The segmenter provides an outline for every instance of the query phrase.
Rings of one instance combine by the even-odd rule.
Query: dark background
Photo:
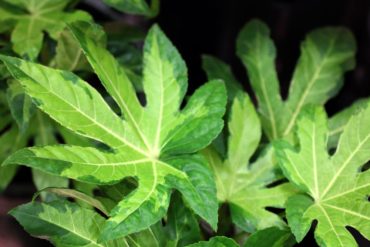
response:
[[[354,34],[358,44],[357,63],[355,70],[346,74],[344,87],[336,98],[327,103],[327,109],[330,115],[351,103],[356,99],[370,95],[370,84],[369,80],[370,66],[370,49],[369,39],[370,19],[369,15],[370,7],[370,0],[338,0],[334,1],[320,0],[298,0],[294,1],[282,0],[199,0],[163,0],[160,15],[156,20],[180,51],[188,65],[191,87],[195,87],[205,82],[206,78],[201,68],[201,54],[210,54],[218,57],[231,65],[237,77],[244,85],[248,92],[252,94],[248,82],[245,70],[235,53],[236,36],[246,22],[256,17],[267,23],[271,30],[271,35],[277,48],[277,59],[276,64],[283,94],[286,94],[294,67],[300,52],[300,43],[308,32],[316,28],[326,26],[344,26],[350,29]]]
[[[370,84],[369,80],[370,66],[369,34],[370,26],[370,0],[339,0],[335,1],[313,0],[280,1],[264,0],[161,0],[161,11],[158,17],[151,21],[147,21],[140,18],[132,18],[117,12],[111,12],[110,17],[102,16],[100,12],[88,3],[93,1],[83,1],[76,7],[90,11],[97,20],[105,20],[112,18],[124,21],[138,22],[143,28],[148,28],[152,22],[157,22],[179,50],[188,65],[189,73],[189,86],[190,92],[206,81],[206,77],[201,67],[201,54],[210,54],[220,58],[231,65],[237,77],[241,81],[248,92],[252,95],[245,70],[235,54],[235,46],[237,34],[244,24],[253,18],[259,18],[267,23],[271,30],[272,37],[277,47],[278,55],[276,63],[283,95],[286,93],[292,73],[299,55],[300,42],[304,39],[306,33],[315,28],[330,25],[348,27],[354,34],[358,44],[357,63],[355,70],[346,74],[344,87],[337,96],[327,104],[327,110],[331,115],[361,97],[366,97],[370,95]],[[33,239],[23,232],[11,218],[4,215],[5,211],[17,204],[28,201],[31,197],[33,189],[31,181],[24,180],[24,176],[15,178],[18,184],[10,186],[5,197],[0,198],[0,247],[49,246],[45,241]],[[312,231],[299,246],[315,246]],[[361,246],[370,246],[369,242],[352,229]],[[30,194],[24,195],[16,192],[23,191],[27,187]],[[12,239],[18,243],[10,243],[3,239]],[[23,174],[27,174],[27,170],[22,168]]]

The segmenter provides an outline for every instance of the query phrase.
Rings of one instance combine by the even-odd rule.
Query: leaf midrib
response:
[[[329,47],[324,56],[323,60],[322,60],[313,76],[307,85],[307,86],[295,109],[285,130],[283,134],[283,136],[284,136],[288,135],[293,127],[295,122],[297,118],[310,91],[313,86],[314,86],[315,82],[318,78],[324,66],[327,61],[328,54],[330,54],[333,48],[334,43],[338,37],[337,33],[331,41],[329,45]],[[292,85],[294,82],[293,80]],[[309,41],[309,40],[310,39],[306,40]]]
[[[130,142],[113,132],[109,129],[104,126],[90,116],[86,114],[78,108],[71,104],[63,98],[56,94],[52,88],[48,88],[46,87],[42,84],[35,81],[35,79],[28,75],[26,75],[30,78],[38,85],[39,85],[45,89],[56,98],[57,98],[76,111],[89,120],[94,123],[116,139],[122,142],[123,144],[128,146],[147,157],[147,153],[134,145]],[[93,99],[92,102],[96,102]]]

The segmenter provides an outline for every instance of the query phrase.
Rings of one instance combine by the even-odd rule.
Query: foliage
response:
[[[119,106],[124,119],[117,116],[109,107],[97,91],[72,73],[56,70],[14,58],[1,56],[11,73],[25,88],[27,94],[31,96],[38,107],[64,126],[81,135],[97,140],[109,146],[108,151],[91,147],[69,146],[51,146],[27,148],[16,152],[5,161],[3,165],[22,164],[53,174],[95,184],[114,184],[127,177],[134,177],[138,183],[136,190],[117,204],[110,213],[110,217],[101,231],[101,240],[115,239],[147,228],[163,217],[168,207],[171,189],[176,188],[181,192],[185,200],[195,212],[210,223],[216,229],[217,219],[215,191],[213,178],[202,158],[191,154],[209,144],[217,135],[222,127],[222,117],[226,100],[225,90],[222,84],[216,81],[209,82],[195,92],[183,110],[178,111],[187,86],[185,65],[177,51],[156,25],[150,30],[144,46],[144,59],[143,84],[147,102],[145,108],[141,105],[127,76],[113,57],[103,48],[99,46],[82,32],[85,28],[85,23],[77,23],[70,28],[81,45],[89,61],[105,87]],[[189,146],[189,138],[198,144]]]
[[[156,24],[146,34],[139,28],[113,23],[97,26],[87,12],[73,9],[79,0],[4,0],[0,4],[0,39],[0,78],[2,85],[0,91],[0,163],[0,191],[4,191],[14,176],[19,165],[30,167],[37,190],[31,202],[14,208],[10,213],[31,235],[46,239],[56,246],[70,247],[91,246],[168,246],[219,247],[292,246],[303,240],[311,227],[320,246],[357,246],[356,240],[348,229],[353,228],[370,240],[370,203],[369,136],[370,108],[368,99],[359,100],[328,119],[323,106],[341,89],[345,73],[354,68],[356,44],[350,31],[340,27],[325,27],[309,31],[301,45],[301,51],[286,97],[282,96],[275,64],[276,49],[267,26],[259,20],[251,20],[239,33],[236,44],[238,56],[244,65],[253,91],[250,98],[228,64],[210,55],[203,55],[203,66],[209,81],[187,96],[187,67],[178,51]],[[141,15],[144,22],[159,13],[159,0],[103,0],[108,6],[129,14]],[[104,90],[96,83],[95,78],[99,78]],[[31,141],[35,146],[26,147]]]
[[[327,118],[322,108],[310,107],[302,113],[297,125],[297,133],[299,141],[299,150],[283,143],[276,143],[281,165],[287,177],[300,188],[302,194],[291,197],[287,203],[287,218],[292,230],[298,241],[303,239],[310,227],[313,220],[319,221],[315,231],[315,237],[318,243],[323,246],[357,246],[356,242],[346,227],[350,225],[362,233],[365,238],[370,239],[370,205],[368,199],[368,195],[370,187],[369,180],[370,170],[360,170],[370,158],[368,151],[370,131],[365,123],[369,121],[370,113],[370,107],[366,107],[364,110],[352,117],[344,129],[335,153],[331,156],[327,153]]]

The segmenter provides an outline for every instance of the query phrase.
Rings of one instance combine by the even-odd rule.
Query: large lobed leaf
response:
[[[237,42],[237,52],[247,69],[251,85],[257,97],[259,106],[258,107],[261,117],[263,127],[266,134],[270,140],[289,135],[293,129],[297,116],[305,105],[310,104],[323,104],[335,94],[340,89],[343,79],[343,74],[354,67],[354,55],[356,50],[356,46],[354,38],[350,32],[344,28],[327,27],[314,30],[307,35],[301,46],[301,54],[294,72],[289,90],[289,94],[286,101],[283,101],[280,95],[280,88],[275,67],[276,49],[270,37],[270,33],[268,27],[257,19],[248,23],[242,30],[239,35]]]
[[[273,226],[284,227],[285,223],[279,216],[267,210],[266,207],[270,207],[283,208],[286,201],[295,191],[289,183],[284,183],[268,188],[267,186],[277,181],[282,178],[275,161],[274,154],[271,148],[267,147],[261,154],[255,162],[249,164],[251,157],[256,150],[260,142],[261,136],[261,127],[259,119],[252,103],[247,94],[241,93],[233,100],[228,127],[229,132],[227,157],[224,161],[217,152],[211,148],[206,149],[204,153],[214,171],[217,188],[217,196],[220,203],[229,203],[233,222],[247,232],[251,232]]]
[[[92,147],[66,146],[60,145],[28,148],[18,151],[5,161],[3,165],[22,164],[53,174],[95,184],[114,184],[127,177],[132,177],[138,180],[138,188],[123,199],[112,211],[102,230],[101,241],[113,239],[144,229],[158,221],[166,213],[172,189],[178,189],[192,209],[215,228],[217,223],[217,203],[213,178],[208,166],[202,157],[190,154],[208,145],[216,137],[223,127],[222,116],[225,110],[226,94],[223,84],[217,81],[212,81],[204,85],[193,94],[184,109],[180,111],[180,106],[187,88],[187,73],[185,64],[177,51],[156,25],[150,30],[145,42],[144,51],[144,59],[143,84],[146,97],[146,105],[142,107],[132,85],[124,71],[112,55],[84,34],[87,23],[77,23],[70,27],[102,83],[121,109],[121,117],[115,114],[96,90],[72,73],[53,69],[15,58],[1,56],[11,73],[24,87],[26,92],[41,109],[62,125],[79,134],[100,141],[111,148],[104,151]]]
[[[370,119],[370,108],[367,104],[365,109],[350,119],[341,135],[338,146],[334,154],[330,156],[327,150],[327,139],[328,133],[327,118],[323,109],[310,107],[303,112],[297,123],[297,134],[299,141],[298,149],[282,143],[276,144],[280,163],[287,177],[301,189],[302,195],[297,195],[289,199],[286,206],[288,222],[297,240],[301,241],[311,226],[313,219],[318,221],[315,231],[315,238],[320,246],[357,246],[356,241],[346,227],[350,226],[358,230],[365,238],[370,239],[370,204],[368,200],[370,189],[370,170],[363,169],[364,165],[370,158],[369,152],[370,144],[370,130],[368,126]]]

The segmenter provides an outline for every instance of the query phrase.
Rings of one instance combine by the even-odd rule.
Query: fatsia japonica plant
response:
[[[356,246],[356,242],[347,227],[357,229],[365,238],[370,239],[369,168],[369,133],[366,123],[370,121],[368,99],[358,101],[348,108],[328,118],[323,105],[341,89],[345,73],[353,68],[356,45],[352,34],[345,28],[333,27],[319,28],[308,33],[301,45],[301,52],[286,97],[282,96],[275,66],[276,50],[267,26],[257,19],[247,23],[237,38],[237,54],[245,66],[256,102],[245,92],[227,64],[211,56],[203,56],[203,66],[210,80],[187,98],[187,68],[179,53],[158,26],[154,25],[147,34],[143,48],[142,75],[133,75],[106,47],[105,42],[96,38],[103,31],[93,22],[73,22],[67,18],[67,30],[61,29],[57,47],[58,53],[47,66],[10,56],[0,55],[1,59],[14,80],[9,85],[7,106],[4,94],[0,94],[0,108],[8,122],[17,105],[35,104],[42,118],[51,117],[50,124],[65,134],[67,146],[51,141],[40,142],[43,146],[23,148],[26,144],[23,136],[11,149],[2,148],[7,152],[13,152],[3,163],[1,169],[12,172],[17,165],[24,165],[65,182],[70,179],[74,182],[71,188],[66,184],[45,188],[35,194],[32,202],[17,207],[10,212],[30,234],[47,239],[57,246],[182,246],[205,247],[222,246],[229,247],[292,246],[303,239],[311,228],[319,246]],[[120,10],[152,17],[158,13],[158,0],[146,1],[105,1],[108,5]],[[100,92],[71,71],[90,67],[100,80],[106,92]],[[18,126],[27,125],[28,107],[20,107],[21,111],[17,119]],[[4,144],[11,138],[19,138],[13,127],[0,137],[0,143]],[[20,3],[43,7],[39,2],[14,1],[8,12],[17,13],[15,6]],[[40,49],[35,53],[23,53],[14,49],[21,55],[35,61]],[[37,198],[45,193],[57,195],[41,202]],[[64,6],[60,5],[54,17],[64,14]],[[11,23],[17,27],[23,19],[13,19]],[[50,31],[47,25],[43,31]],[[226,109],[225,126],[223,118]]]
[[[187,89],[187,69],[179,53],[156,25],[151,28],[145,41],[143,63],[143,87],[145,94],[145,105],[139,101],[133,86],[122,68],[110,53],[83,33],[89,23],[75,23],[69,26],[81,46],[89,62],[107,91],[114,99],[120,110],[119,114],[115,113],[96,90],[87,83],[72,73],[50,68],[13,57],[1,56],[1,60],[5,63],[11,73],[21,84],[38,107],[62,125],[80,135],[85,136],[105,144],[105,148],[60,145],[26,148],[16,152],[5,161],[3,165],[23,164],[56,175],[98,185],[116,184],[126,178],[131,178],[138,184],[134,191],[119,201],[109,213],[109,218],[103,223],[98,223],[99,229],[93,237],[103,243],[115,239],[143,230],[160,220],[165,214],[169,205],[172,189],[180,191],[186,204],[198,215],[206,221],[215,229],[217,225],[217,204],[214,180],[205,160],[201,156],[194,153],[208,145],[219,133],[223,126],[222,117],[225,111],[226,93],[222,82],[215,80],[209,82],[197,90],[189,99],[184,108],[179,108]],[[71,224],[70,220],[54,222],[53,228],[49,228],[50,222],[42,229],[38,226],[41,220],[34,224],[18,216],[19,221],[33,234],[50,236],[54,243],[66,244],[71,240],[66,237],[69,233],[78,238],[77,232],[69,232],[63,227],[63,223]],[[14,210],[14,215],[31,214],[41,219],[49,209],[55,213],[72,215],[79,212],[67,203],[49,205],[34,202],[26,206],[22,206]],[[56,218],[49,216],[49,221]],[[87,224],[83,220],[79,224]]]
[[[369,204],[366,195],[369,190],[366,181],[366,175],[353,173],[367,161],[366,157],[349,173],[345,172],[346,163],[335,172],[330,165],[324,166],[323,161],[316,154],[317,145],[312,141],[309,146],[307,142],[315,137],[323,143],[327,138],[329,143],[322,144],[322,152],[335,149],[342,131],[348,127],[353,119],[348,123],[350,117],[367,107],[368,100],[362,100],[328,120],[329,130],[318,133],[312,131],[298,129],[298,141],[294,134],[295,125],[300,115],[306,115],[305,108],[313,104],[322,105],[340,89],[343,81],[343,74],[354,67],[355,42],[350,32],[343,28],[320,28],[309,33],[301,46],[301,54],[294,72],[287,99],[283,100],[281,96],[275,66],[276,51],[266,25],[256,19],[247,24],[240,33],[237,42],[237,53],[247,68],[249,79],[258,102],[258,115],[247,94],[241,93],[242,88],[232,73],[230,67],[218,59],[208,56],[203,56],[203,66],[210,79],[223,79],[226,83],[229,95],[229,120],[223,137],[208,148],[204,152],[214,172],[217,186],[217,195],[219,202],[229,204],[232,222],[242,230],[248,232],[255,232],[245,245],[262,242],[272,234],[277,236],[276,241],[282,246],[290,246],[294,244],[288,232],[288,227],[280,215],[273,214],[268,208],[287,208],[288,224],[299,243],[310,228],[312,220],[317,219],[319,223],[316,238],[318,243],[323,246],[345,246],[356,245],[349,233],[344,227],[348,225],[357,228],[362,232],[368,232],[369,224],[368,211]],[[349,187],[344,199],[359,201],[356,207],[350,203],[351,212],[348,208],[341,208],[346,212],[360,217],[351,225],[339,211],[333,214],[313,210],[303,211],[310,206],[316,209],[316,198],[314,194],[308,193],[312,198],[295,195],[301,191],[309,191],[312,179],[328,191],[340,190]],[[270,145],[279,139],[285,139],[286,143],[296,144],[300,141],[301,156],[283,156],[286,145]],[[358,139],[359,144],[351,149],[358,153],[365,143]],[[310,176],[310,169],[317,164],[314,176],[307,180],[301,177]],[[355,181],[361,180],[360,184],[341,182],[348,176],[353,176],[348,180]],[[331,183],[317,182],[329,178],[332,174],[336,174]],[[261,142],[261,127],[269,143]],[[257,151],[258,157],[252,164],[248,165],[252,156]],[[285,180],[279,165],[283,167],[284,174],[290,181]],[[347,157],[354,158],[355,154],[349,151]],[[309,140],[302,144],[303,137]],[[367,135],[361,132],[358,137]],[[361,113],[365,119],[366,111]],[[358,129],[360,124],[352,127]],[[307,150],[311,150],[310,157]]]

